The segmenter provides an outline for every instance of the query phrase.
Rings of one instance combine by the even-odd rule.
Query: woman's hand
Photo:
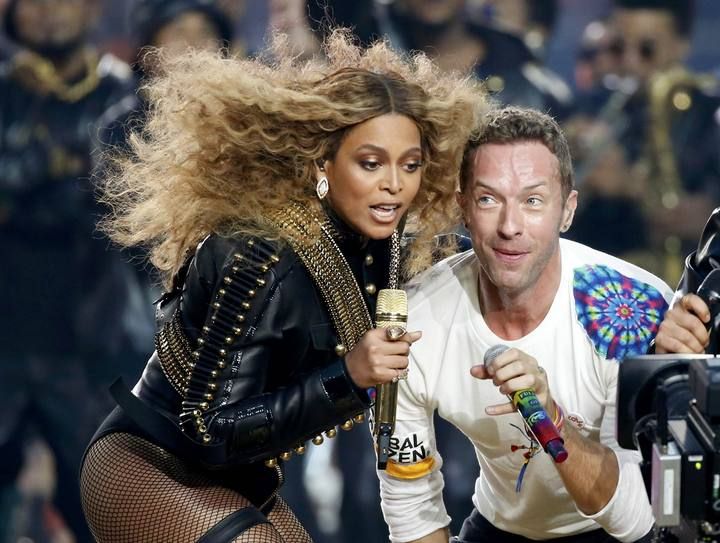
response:
[[[422,332],[417,331],[405,333],[397,339],[391,341],[385,328],[369,330],[345,357],[345,361],[348,372],[354,383],[359,387],[366,388],[404,378],[408,367],[410,346],[422,336]]]
[[[710,311],[705,302],[698,296],[694,294],[686,294],[679,300],[666,313],[664,319],[659,328],[655,341],[655,350],[656,354],[675,353],[683,353],[702,354],[709,343],[710,337],[706,325],[710,320]]]

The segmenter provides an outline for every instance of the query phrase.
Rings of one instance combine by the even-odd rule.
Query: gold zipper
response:
[[[276,470],[278,477],[278,484],[275,490],[271,494],[259,508],[262,512],[266,506],[274,499],[276,498],[282,485],[284,482],[284,476],[282,471],[279,465],[275,465],[274,468]]]

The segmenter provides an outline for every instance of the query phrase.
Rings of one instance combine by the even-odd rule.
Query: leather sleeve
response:
[[[685,267],[676,292],[676,299],[688,293],[697,293],[710,273],[715,269],[720,268],[720,208],[716,208],[709,218],[704,228],[699,241],[697,250],[688,255],[685,262]],[[711,316],[711,321],[709,325],[710,337],[709,342],[704,352],[717,354],[720,350],[720,324],[717,304],[711,303],[706,298],[705,301],[709,305]],[[703,294],[699,295],[704,298]]]
[[[309,327],[302,314],[318,299],[308,273],[289,248],[278,254],[273,246],[258,240],[236,247],[229,240],[208,241],[190,268],[181,305],[183,323],[192,344],[197,343],[195,366],[182,403],[181,425],[186,434],[205,444],[213,445],[224,444],[230,462],[251,462],[276,456],[364,411],[370,403],[364,390],[357,388],[349,377],[342,358],[325,353],[322,361],[304,359],[319,354],[309,346]]]
[[[360,413],[370,405],[356,391],[347,374],[342,359],[333,364],[304,377],[291,385],[273,392],[250,397],[234,405],[220,410],[217,419],[207,428],[213,437],[226,442],[231,457],[236,461],[249,462],[275,457],[298,446]]]
[[[686,258],[684,271],[679,283],[677,290],[680,295],[695,293],[706,276],[714,269],[720,266],[720,207],[713,211],[704,228],[699,241],[697,250],[692,253]]]

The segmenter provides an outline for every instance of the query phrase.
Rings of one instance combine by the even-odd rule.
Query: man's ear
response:
[[[578,193],[576,190],[572,190],[568,196],[565,202],[563,210],[563,218],[561,223],[560,232],[567,232],[572,224],[577,206],[577,201]]]

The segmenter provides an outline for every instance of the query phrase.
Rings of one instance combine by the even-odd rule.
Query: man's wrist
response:
[[[557,428],[558,432],[561,432],[563,428],[565,419],[564,412],[560,406],[553,399],[553,403],[554,411],[552,421],[554,426]]]

